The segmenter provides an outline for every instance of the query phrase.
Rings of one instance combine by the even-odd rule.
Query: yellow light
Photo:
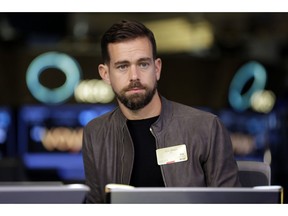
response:
[[[276,100],[276,96],[275,95],[272,91],[264,90],[262,91],[258,91],[253,94],[251,98],[251,105],[252,109],[258,112],[267,113],[269,113],[273,108]]]
[[[144,24],[153,31],[157,42],[158,52],[189,52],[205,50],[210,48],[213,44],[214,39],[211,25],[206,21],[201,21],[193,23],[188,22],[185,18],[175,18],[169,19],[148,22]]]
[[[90,80],[82,80],[75,90],[74,93],[75,98],[77,102],[94,103],[107,103],[111,102],[114,98],[114,93],[110,85],[106,84],[103,80],[92,79]]]

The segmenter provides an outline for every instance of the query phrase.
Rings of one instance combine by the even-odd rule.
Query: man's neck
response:
[[[152,99],[151,102],[141,109],[137,110],[131,110],[129,109],[121,103],[119,101],[119,106],[122,112],[127,119],[132,120],[136,120],[145,119],[153,117],[160,115],[161,109],[161,100],[159,95],[156,91],[156,93]]]

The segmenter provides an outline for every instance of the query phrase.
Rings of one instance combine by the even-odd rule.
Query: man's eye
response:
[[[143,62],[144,63],[140,63],[140,68],[147,68],[149,65],[149,63]]]
[[[119,65],[118,68],[119,70],[123,70],[127,69],[127,65]]]

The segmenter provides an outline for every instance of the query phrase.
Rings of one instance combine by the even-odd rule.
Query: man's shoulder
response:
[[[97,128],[102,127],[108,124],[113,124],[113,121],[117,115],[118,110],[117,108],[104,114],[100,116],[94,118],[87,123],[85,127],[86,129],[89,128]]]
[[[201,107],[191,106],[181,103],[173,101],[170,101],[173,107],[173,111],[175,115],[176,114],[183,115],[188,117],[189,116],[197,116],[210,118],[214,118],[216,115],[211,111],[207,109]]]

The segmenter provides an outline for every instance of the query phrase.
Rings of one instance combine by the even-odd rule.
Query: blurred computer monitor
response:
[[[49,183],[45,183],[15,184],[0,184],[0,203],[3,204],[77,204],[84,203],[86,195],[90,190],[88,186],[81,184],[72,184],[66,185],[55,183],[47,184]]]
[[[273,204],[282,203],[283,195],[283,191],[282,187],[278,186],[268,186],[266,187],[242,188],[225,188],[217,187],[219,188],[209,187],[202,188],[194,187],[181,187],[141,188],[111,188],[107,193],[107,203],[116,204],[155,204],[153,203],[162,204],[170,203],[183,204],[232,204],[248,204],[252,203],[256,204],[265,203],[269,203]]]
[[[89,121],[114,109],[115,104],[66,104],[50,106],[41,104],[37,105],[26,105],[19,108],[18,119],[18,151],[20,156],[27,171],[29,179],[35,181],[48,180],[80,182],[84,182],[84,170],[81,150],[82,146],[82,136],[83,128]]]

